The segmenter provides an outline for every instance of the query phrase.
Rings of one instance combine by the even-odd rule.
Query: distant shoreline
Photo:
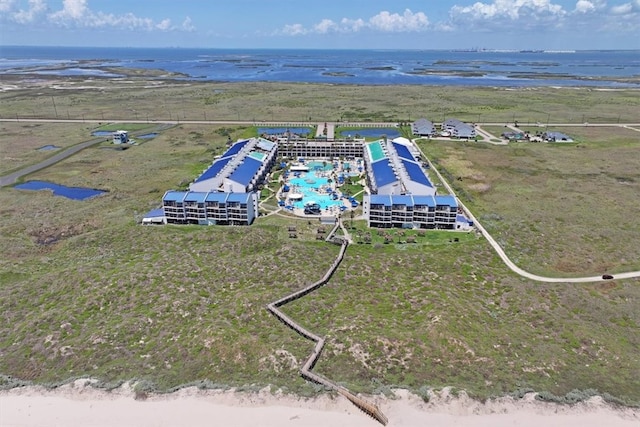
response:
[[[76,77],[89,79],[138,77],[161,78],[197,82],[260,82],[377,85],[422,85],[522,87],[552,85],[560,86],[609,87],[632,88],[640,86],[640,67],[634,60],[637,51],[620,51],[468,50],[348,50],[254,49],[132,48],[88,48],[21,46],[0,47],[0,76],[26,76],[43,78],[53,76],[68,78]]]

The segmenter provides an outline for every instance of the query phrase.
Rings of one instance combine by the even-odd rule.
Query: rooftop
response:
[[[375,183],[377,187],[381,187],[398,181],[394,171],[389,162],[386,158],[382,160],[372,163],[372,170],[374,177]]]
[[[229,177],[229,179],[245,186],[248,186],[260,168],[263,164],[262,162],[251,157],[246,157],[243,162],[237,167]]]
[[[429,180],[420,166],[416,163],[406,160],[402,160],[402,163],[406,170],[411,180],[418,183],[429,187],[433,187],[431,182]]]
[[[393,142],[392,145],[400,158],[407,159],[413,161],[415,161],[415,159],[408,147],[406,145],[395,142]]]
[[[205,171],[193,182],[199,182],[215,177],[233,157],[229,156],[227,157],[221,158],[217,160]]]

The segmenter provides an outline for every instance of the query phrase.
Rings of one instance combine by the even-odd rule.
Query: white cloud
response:
[[[278,33],[292,36],[303,35],[314,33],[316,34],[339,33],[358,32],[367,29],[385,32],[410,32],[423,31],[429,27],[429,21],[426,15],[421,12],[413,13],[411,10],[407,9],[401,14],[383,11],[371,17],[366,21],[360,18],[356,19],[347,18],[343,18],[338,22],[328,19],[323,19],[318,23],[307,29],[301,24],[289,24],[284,26]]]
[[[308,33],[308,32],[304,27],[302,24],[291,24],[289,25],[285,25],[285,26],[281,31],[283,34],[293,36],[303,35]]]
[[[347,32],[357,32],[361,30],[366,27],[366,24],[364,20],[360,19],[356,19],[354,20],[346,18],[344,18],[340,21],[341,27],[342,29]]]
[[[369,23],[370,27],[376,30],[388,32],[411,32],[425,30],[429,25],[429,21],[426,15],[422,12],[418,12],[414,14],[411,10],[406,9],[402,15],[395,13],[390,13],[387,11],[383,11],[371,18],[370,17]]]
[[[487,3],[477,2],[470,6],[453,6],[450,11],[450,16],[453,21],[458,22],[476,23],[489,21],[493,23],[512,23],[517,21],[532,20],[536,21],[563,18],[567,12],[559,5],[553,3],[549,0],[496,0],[491,3]]]
[[[322,34],[327,33],[331,31],[335,31],[338,28],[336,24],[332,20],[328,19],[324,19],[319,23],[315,25],[314,24],[313,31]]]
[[[11,10],[14,6],[15,2],[15,0],[0,0],[0,12],[7,12]]]
[[[585,0],[579,0],[576,4],[575,11],[576,11],[580,13],[586,13],[595,11],[596,7],[595,6],[591,1]]]
[[[193,24],[192,19],[188,16],[187,16],[182,23],[181,27],[183,31],[187,31],[190,32],[195,31],[196,28],[195,27]]]
[[[0,0],[0,21],[11,22],[22,25],[35,24],[53,24],[61,27],[72,28],[106,28],[115,27],[126,30],[167,31],[194,31],[195,27],[188,16],[181,26],[174,26],[170,19],[166,18],[156,22],[152,18],[141,17],[128,13],[118,15],[99,11],[95,11],[90,8],[88,0],[63,0],[61,9],[51,11],[46,0],[29,0],[27,9],[19,9],[16,0]]]
[[[17,22],[23,24],[27,24],[35,21],[42,15],[46,12],[47,8],[46,2],[43,0],[28,0],[29,7],[27,10],[21,9],[17,11],[13,14],[13,19]],[[8,7],[12,7],[12,1],[8,6]]]
[[[611,8],[611,12],[616,15],[622,15],[627,14],[633,11],[633,5],[630,3],[625,3],[625,4],[614,6]]]

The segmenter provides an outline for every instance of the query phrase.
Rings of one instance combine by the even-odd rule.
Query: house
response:
[[[449,132],[452,137],[463,139],[472,139],[476,137],[476,132],[475,127],[456,119],[447,119],[442,125],[442,132]]]
[[[563,133],[555,131],[548,131],[543,133],[542,137],[545,141],[552,142],[574,142],[574,140],[569,136]]]
[[[412,134],[417,136],[426,137],[436,136],[436,130],[434,124],[430,121],[424,118],[421,118],[412,123],[411,128],[412,126]]]
[[[114,144],[125,144],[129,142],[128,132],[123,130],[118,130],[112,133],[113,143]]]

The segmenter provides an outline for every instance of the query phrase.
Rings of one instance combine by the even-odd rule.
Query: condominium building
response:
[[[364,154],[367,173],[367,183],[371,193],[363,197],[363,216],[367,219],[369,227],[384,228],[398,227],[403,228],[452,229],[456,228],[456,216],[459,208],[454,196],[436,195],[435,188],[426,175],[418,159],[418,153],[412,143],[404,138],[397,138],[392,141],[382,140],[366,144]]]

